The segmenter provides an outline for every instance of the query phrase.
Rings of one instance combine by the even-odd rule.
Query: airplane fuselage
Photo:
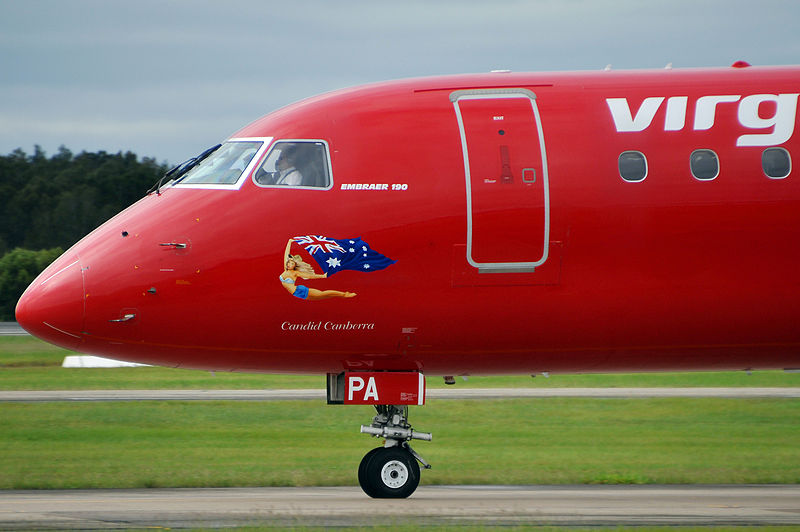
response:
[[[76,244],[34,282],[17,307],[18,320],[33,334],[77,351],[166,366],[256,372],[335,373],[347,370],[419,370],[429,375],[773,368],[800,367],[800,181],[790,159],[800,152],[796,131],[800,68],[751,68],[540,74],[497,73],[388,82],[329,93],[276,111],[235,133],[229,141],[254,152],[239,177],[180,180],[145,197]],[[258,177],[277,145],[287,153],[304,150],[315,162]],[[341,263],[356,239],[391,262],[377,269],[368,262],[344,270]],[[315,269],[313,278],[286,267],[286,247]],[[295,293],[299,285],[312,289],[305,300]]]

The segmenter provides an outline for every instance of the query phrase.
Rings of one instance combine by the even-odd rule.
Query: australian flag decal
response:
[[[368,244],[360,238],[344,239],[335,239],[317,235],[309,235],[305,236],[296,236],[292,239],[307,251],[315,260],[326,274],[330,276],[342,270],[354,270],[364,272],[369,272],[381,270],[397,262],[371,249]]]

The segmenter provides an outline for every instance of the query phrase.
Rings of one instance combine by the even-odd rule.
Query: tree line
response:
[[[151,158],[140,158],[133,153],[82,152],[76,155],[63,146],[50,157],[37,145],[30,155],[19,149],[0,157],[0,321],[13,320],[16,301],[34,277],[66,249],[121,210],[145,195],[146,191],[167,171],[167,166]]]

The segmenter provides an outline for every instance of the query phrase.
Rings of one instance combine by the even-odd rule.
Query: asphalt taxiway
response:
[[[409,500],[372,500],[355,487],[106,490],[48,491],[18,491],[0,492],[0,530],[64,529],[100,529],[222,527],[263,525],[270,526],[387,526],[404,524],[561,525],[577,526],[664,525],[800,525],[800,485],[655,486],[423,486]]]
[[[20,326],[15,322],[0,322],[0,336],[29,336],[29,333]]]

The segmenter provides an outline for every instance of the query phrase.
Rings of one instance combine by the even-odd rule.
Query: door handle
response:
[[[118,319],[107,320],[110,322],[126,322],[131,320],[135,318],[137,314],[129,313]]]

